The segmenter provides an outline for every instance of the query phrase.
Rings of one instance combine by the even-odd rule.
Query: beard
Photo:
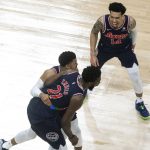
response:
[[[88,88],[91,92],[93,90],[94,86],[91,86]]]

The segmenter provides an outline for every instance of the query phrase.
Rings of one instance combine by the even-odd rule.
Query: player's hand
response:
[[[42,102],[48,106],[50,106],[52,104],[49,98],[49,95],[44,93],[41,93],[39,97],[41,98]]]
[[[74,135],[70,138],[69,139],[73,146],[77,144],[79,139],[78,138],[76,135]]]
[[[92,66],[96,66],[95,67],[99,66],[99,64],[97,56],[93,55],[91,55],[90,61]]]

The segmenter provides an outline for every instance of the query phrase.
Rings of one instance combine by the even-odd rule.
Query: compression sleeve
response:
[[[31,90],[31,95],[34,97],[39,97],[40,93],[43,91],[39,90],[43,87],[44,83],[41,79],[39,79],[36,84],[35,84]]]

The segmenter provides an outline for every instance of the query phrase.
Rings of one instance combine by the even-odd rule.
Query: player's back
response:
[[[70,100],[73,95],[81,94],[82,96],[84,93],[84,91],[79,83],[79,81],[81,77],[78,72],[73,72],[66,75],[61,76],[58,80],[53,83],[46,86],[42,89],[43,92],[49,95],[51,101],[54,106],[61,109],[64,109],[68,107]]]
[[[65,75],[62,76],[54,82],[46,86],[42,89],[41,90],[45,93],[49,95],[52,105],[50,106],[45,105],[40,98],[36,97],[37,98],[32,98],[28,106],[28,115],[30,122],[35,123],[39,122],[43,120],[48,119],[58,114],[59,116],[60,111],[66,110],[69,105],[70,101],[70,100],[73,95],[84,95],[84,91],[85,92],[79,82],[79,81],[81,77],[79,73],[78,72],[75,72]]]

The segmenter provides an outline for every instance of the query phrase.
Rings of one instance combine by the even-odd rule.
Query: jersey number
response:
[[[60,93],[61,89],[61,86],[59,85],[57,85],[57,89],[56,90],[52,89],[48,89],[47,92],[49,95],[50,99],[58,99],[64,96],[62,95],[64,94]]]
[[[118,39],[114,40],[116,39],[111,39],[111,44],[113,45],[118,44],[122,44],[122,43],[121,39]]]

